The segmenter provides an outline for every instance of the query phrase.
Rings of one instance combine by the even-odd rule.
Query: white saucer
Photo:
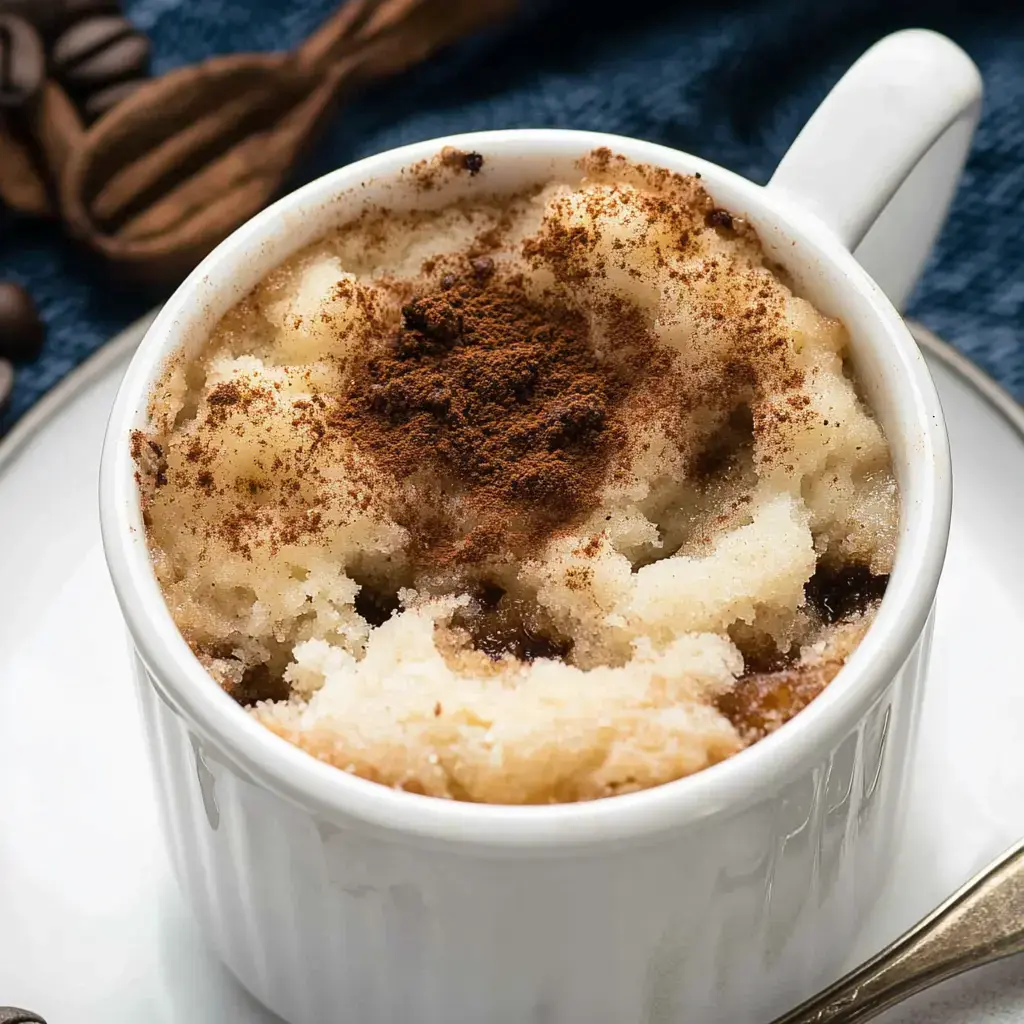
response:
[[[118,381],[147,323],[138,323],[102,350],[23,419],[0,447],[0,1003],[34,1008],[53,1024],[250,1024],[275,1020],[243,992],[205,947],[178,893],[158,828],[127,656],[127,642],[103,562],[98,531],[96,482],[101,436]],[[917,330],[937,380],[951,431],[956,485],[951,546],[940,591],[935,646],[905,837],[887,893],[851,953],[851,964],[878,950],[1024,833],[1024,760],[1019,739],[1024,718],[1024,677],[1020,647],[1024,624],[1024,553],[1019,516],[1024,504],[1024,412],[968,362],[926,332]],[[1010,961],[950,982],[885,1015],[887,1024],[983,1024],[1024,1019],[1024,983],[1020,963]]]

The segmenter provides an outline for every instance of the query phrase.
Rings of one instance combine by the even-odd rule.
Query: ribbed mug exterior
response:
[[[138,685],[163,819],[178,879],[210,944],[252,994],[291,1024],[673,1024],[763,1024],[838,974],[860,920],[879,895],[899,834],[932,620],[904,665],[854,729],[837,738],[825,757],[804,767],[761,802],[711,815],[698,826],[669,828],[661,835],[607,849],[481,855],[380,832],[356,819],[336,817],[276,795],[251,778],[216,743],[200,737],[167,698],[163,687],[136,657]]]
[[[938,582],[947,542],[951,502],[949,450],[938,399],[921,354],[896,310],[827,223],[797,203],[789,189],[764,188],[698,158],[637,140],[561,129],[479,133],[416,144],[353,164],[296,191],[234,233],[190,276],[157,317],[127,373],[112,413],[101,468],[101,521],[108,566],[135,647],[139,690],[170,848],[183,888],[210,943],[252,994],[293,1024],[762,1024],[836,974],[862,917],[881,892],[898,838]],[[873,625],[834,682],[793,720],[755,746],[694,776],[634,794],[561,807],[484,807],[394,791],[322,764],[263,728],[212,681],[178,632],[152,570],[131,455],[130,431],[146,424],[147,398],[166,358],[201,344],[221,315],[281,261],[369,204],[442,203],[451,197],[403,193],[403,171],[448,145],[484,155],[485,171],[457,188],[513,191],[573,170],[584,154],[606,146],[633,160],[701,176],[716,202],[751,221],[770,258],[785,266],[806,296],[849,328],[858,379],[889,440],[901,496],[901,532],[890,584]]]

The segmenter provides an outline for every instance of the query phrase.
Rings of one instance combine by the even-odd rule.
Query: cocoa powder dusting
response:
[[[424,191],[433,190],[454,174],[468,173],[470,177],[475,177],[484,167],[484,157],[478,152],[467,152],[451,147],[445,147],[430,160],[422,160],[408,168],[418,187]]]
[[[379,466],[400,479],[413,477],[429,466],[446,485],[445,495],[459,502],[468,530],[453,530],[451,520],[406,516],[415,548],[435,565],[477,561],[500,551],[518,551],[593,509],[611,458],[625,446],[628,433],[619,413],[627,396],[643,377],[643,352],[634,353],[630,377],[618,366],[599,361],[592,349],[586,318],[555,299],[539,301],[527,295],[522,277],[497,272],[491,259],[471,258],[461,275],[446,274],[439,289],[416,297],[403,308],[403,323],[397,334],[355,370],[351,385],[332,418],[332,426],[347,432]]]
[[[243,556],[312,538],[355,510],[371,508],[408,529],[413,566],[442,569],[492,558],[530,557],[552,533],[576,523],[594,509],[602,482],[624,483],[645,430],[653,423],[683,451],[687,469],[699,482],[728,466],[735,450],[758,436],[761,462],[786,463],[787,447],[777,427],[811,414],[798,404],[803,372],[791,365],[780,311],[766,287],[757,299],[730,300],[728,280],[717,304],[696,315],[697,327],[714,332],[731,319],[735,326],[726,354],[688,352],[686,372],[679,369],[675,351],[655,340],[646,314],[603,284],[606,268],[598,258],[603,221],[631,209],[634,224],[663,225],[666,238],[692,238],[704,231],[746,232],[743,222],[720,209],[695,181],[656,169],[628,166],[607,151],[597,151],[587,165],[588,173],[636,178],[639,190],[613,185],[586,198],[588,225],[573,224],[571,216],[551,217],[519,247],[527,266],[555,277],[553,290],[539,295],[500,261],[515,220],[507,207],[462,252],[426,258],[419,280],[379,279],[373,288],[340,280],[333,294],[359,306],[360,351],[341,391],[313,384],[308,367],[286,367],[283,374],[309,397],[290,401],[279,383],[256,382],[243,376],[213,385],[181,468],[171,474],[153,450],[135,461],[156,490],[167,482],[198,497],[231,502],[207,528]],[[230,424],[239,436],[249,431],[258,449],[251,473],[235,478],[217,468],[218,452],[206,435]],[[473,174],[480,170],[478,155],[450,148],[410,170],[422,185],[440,174]],[[668,274],[683,287],[741,273],[713,256]],[[289,405],[297,444],[277,453],[262,435],[262,424],[278,415],[282,404]],[[384,244],[390,214],[381,209],[353,224],[371,251]],[[327,483],[333,460],[343,463],[350,484],[345,495]],[[614,244],[612,260],[626,260],[648,231]],[[401,326],[385,308],[396,299],[403,309]],[[349,439],[373,464],[352,461]],[[745,430],[730,429],[737,412],[747,417]],[[587,316],[571,307],[582,290]],[[331,313],[319,317],[330,330]]]

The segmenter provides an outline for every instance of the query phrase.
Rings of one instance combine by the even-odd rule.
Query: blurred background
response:
[[[1024,0],[723,0],[701,3],[690,0],[524,0],[515,16],[344,104],[315,151],[301,163],[294,185],[357,158],[412,141],[459,131],[512,127],[559,126],[615,132],[682,148],[764,182],[808,116],[850,63],[877,38],[902,27],[923,26],[945,32],[965,48],[979,65],[986,83],[985,109],[973,152],[951,218],[908,310],[1024,399]],[[83,358],[159,300],[160,293],[141,294],[67,242],[57,224],[20,218],[0,211],[0,277],[26,285],[49,328],[41,356],[18,367],[18,383],[0,432]],[[153,75],[222,52],[277,49],[296,44],[336,7],[334,0],[124,0],[124,14],[151,39]]]

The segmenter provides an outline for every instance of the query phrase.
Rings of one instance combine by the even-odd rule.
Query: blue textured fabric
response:
[[[874,40],[894,29],[918,25],[944,31],[966,48],[981,67],[988,88],[984,114],[963,188],[909,311],[973,358],[1024,400],[1024,0],[712,0],[701,3],[678,0],[530,0],[517,18],[364,95],[340,114],[324,142],[303,167],[300,180],[388,147],[456,131],[528,126],[580,127],[637,136],[691,151],[764,182],[804,121],[849,64]],[[127,292],[93,260],[67,243],[55,227],[5,219],[0,224],[0,277],[21,281],[31,289],[50,328],[45,351],[35,363],[20,367],[7,426],[80,361],[159,298]],[[156,73],[215,53],[291,46],[328,14],[336,0],[127,0],[127,12],[154,40]]]

